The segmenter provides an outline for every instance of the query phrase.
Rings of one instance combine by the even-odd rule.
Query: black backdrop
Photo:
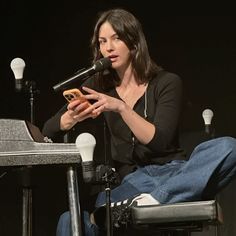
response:
[[[30,119],[30,113],[29,98],[27,94],[19,94],[14,91],[14,77],[10,67],[11,60],[17,57],[24,59],[26,66],[24,74],[24,80],[34,80],[41,93],[35,97],[35,110],[36,125],[41,129],[44,122],[65,103],[61,93],[55,93],[52,88],[56,84],[79,69],[90,65],[91,55],[89,45],[97,13],[102,10],[117,6],[126,8],[135,14],[141,21],[149,46],[151,57],[168,70],[182,76],[185,88],[185,110],[183,124],[183,129],[192,130],[199,130],[203,129],[202,111],[207,107],[214,111],[213,123],[216,128],[218,134],[236,136],[236,127],[234,123],[236,116],[235,104],[236,98],[235,92],[236,58],[236,32],[235,27],[236,17],[224,12],[219,7],[217,12],[211,8],[207,9],[199,5],[197,9],[193,7],[185,11],[179,6],[164,6],[157,2],[149,3],[130,1],[61,1],[16,1],[1,2],[0,69],[0,90],[1,118],[9,118]],[[48,168],[34,168],[35,184],[34,194],[36,235],[54,235],[56,224],[59,214],[67,208],[66,188],[64,169]],[[0,179],[0,211],[0,235],[20,235],[21,199],[20,187],[17,183],[17,174],[13,171]]]

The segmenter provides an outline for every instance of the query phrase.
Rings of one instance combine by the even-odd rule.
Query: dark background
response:
[[[13,1],[1,1],[1,9],[0,24],[1,28],[0,43],[0,90],[1,118],[13,118],[30,120],[29,94],[18,93],[14,92],[14,76],[10,68],[11,60],[17,57],[24,59],[26,66],[24,73],[24,80],[34,80],[40,92],[35,98],[35,124],[41,129],[44,122],[60,108],[65,102],[61,93],[55,93],[52,88],[57,83],[81,68],[90,66],[91,56],[89,45],[98,12],[113,7],[123,7],[134,13],[142,23],[152,58],[160,65],[166,69],[179,75],[184,83],[185,92],[184,96],[185,102],[184,117],[182,127],[186,130],[200,130],[204,128],[201,113],[206,108],[212,109],[214,113],[213,124],[218,134],[236,136],[236,128],[234,124],[236,117],[235,103],[236,97],[235,77],[236,73],[236,16],[230,13],[230,6],[212,6],[200,5],[185,6],[186,10],[180,5],[161,4],[157,1],[94,1]],[[34,186],[34,219],[36,231],[34,235],[55,235],[56,224],[60,213],[67,209],[66,176],[63,168],[43,167],[38,167],[33,170]],[[17,172],[12,170],[0,180],[0,235],[21,235],[21,191]]]

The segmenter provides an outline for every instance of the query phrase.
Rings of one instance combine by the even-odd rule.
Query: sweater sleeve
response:
[[[67,111],[66,110],[67,105],[64,105],[56,114],[47,120],[44,124],[42,131],[43,135],[54,140],[63,136],[66,132],[61,130],[60,127],[60,120],[63,113]]]
[[[60,123],[61,117],[67,110],[67,105],[69,104],[65,104],[59,111],[45,122],[43,126],[42,131],[43,135],[53,140],[56,140],[61,138],[68,132],[66,131],[62,131],[60,128]],[[92,77],[88,79],[80,86],[80,90],[83,92],[81,87],[84,86],[90,87],[91,88],[96,89],[95,85],[94,84],[94,78]]]
[[[175,146],[177,136],[180,117],[180,113],[182,108],[182,89],[183,91],[182,81],[178,75],[171,73],[166,73],[158,82],[153,91],[155,98],[155,102],[153,105],[153,110],[155,111],[152,123],[155,125],[156,130],[153,139],[146,145],[153,151],[159,153],[166,153],[174,151],[176,148],[176,144]]]

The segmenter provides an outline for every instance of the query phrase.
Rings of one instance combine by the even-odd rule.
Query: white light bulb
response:
[[[202,112],[202,116],[204,120],[205,125],[211,125],[211,122],[214,115],[212,110],[208,109],[206,109]]]
[[[17,79],[21,79],[23,78],[23,74],[25,67],[25,63],[23,59],[19,58],[16,58],[12,60],[10,64],[10,66],[14,74],[16,81]]]
[[[94,150],[96,144],[96,140],[94,136],[92,134],[88,133],[81,133],[76,139],[76,146],[78,149],[80,153],[82,160],[82,162],[89,162],[93,160],[93,156]]]

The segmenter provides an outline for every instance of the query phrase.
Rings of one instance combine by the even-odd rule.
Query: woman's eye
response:
[[[105,40],[99,40],[99,44],[104,44],[105,42]]]

